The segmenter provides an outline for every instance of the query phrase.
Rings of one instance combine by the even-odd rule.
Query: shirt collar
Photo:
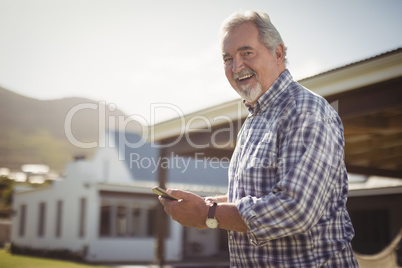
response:
[[[244,100],[243,101],[244,104],[247,108],[251,116],[252,115],[260,111],[260,110],[264,110],[278,98],[278,97],[287,87],[293,80],[293,79],[288,69],[285,69],[280,75],[274,82],[268,90],[262,94],[254,105],[254,107],[250,107],[252,106]]]

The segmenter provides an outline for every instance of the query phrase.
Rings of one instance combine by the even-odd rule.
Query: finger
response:
[[[166,207],[167,206],[170,204],[168,203],[172,201],[172,200],[162,197],[164,196],[159,196],[158,198],[161,204]]]
[[[185,199],[190,199],[190,198],[195,195],[189,192],[184,191],[176,189],[167,189],[167,193],[171,196],[175,198],[181,200],[179,199],[187,200]]]
[[[169,215],[170,216],[171,216],[170,209],[168,207],[164,207],[164,209],[165,213]]]
[[[172,207],[171,209],[172,203],[172,201],[168,199],[161,197],[159,197],[160,202],[161,202],[164,207],[164,211],[169,215],[171,215]]]

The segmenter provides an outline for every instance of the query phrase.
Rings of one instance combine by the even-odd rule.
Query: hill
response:
[[[70,162],[75,155],[82,155],[91,156],[96,148],[80,148],[76,142],[75,146],[71,141],[76,140],[80,142],[99,142],[99,133],[109,128],[110,117],[115,117],[115,122],[118,122],[118,117],[128,118],[125,114],[118,109],[114,109],[92,100],[81,98],[69,98],[54,100],[39,100],[20,95],[0,87],[0,167],[6,167],[12,169],[18,169],[24,164],[48,164],[53,171],[61,172],[64,168],[66,163]],[[126,129],[132,131],[138,131],[139,123],[131,122]]]

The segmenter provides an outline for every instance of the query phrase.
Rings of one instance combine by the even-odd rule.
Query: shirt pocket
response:
[[[277,167],[278,159],[277,160],[278,151],[276,141],[276,136],[273,132],[265,130],[265,131],[258,130],[250,138],[245,149],[245,153],[242,158],[243,164],[243,168],[246,169],[254,168],[255,169],[272,169]]]
[[[242,185],[245,190],[245,195],[250,195],[258,197],[268,194],[272,189],[273,186],[277,183],[278,179],[277,170],[280,163],[277,156],[279,154],[275,143],[271,140],[270,142],[262,141],[255,143],[249,143],[241,160],[240,171],[239,169],[238,177],[240,181],[240,185]]]
[[[273,169],[277,167],[277,151],[272,143],[260,142],[256,144],[250,144],[250,145],[247,151],[247,156],[243,158],[245,162],[244,169]]]

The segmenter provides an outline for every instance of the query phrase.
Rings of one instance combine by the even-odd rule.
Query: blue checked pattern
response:
[[[247,233],[229,231],[229,244],[231,267],[243,268],[272,267],[341,267],[358,267],[350,243],[354,235],[353,227],[346,209],[348,189],[348,180],[344,160],[344,149],[343,126],[339,116],[325,100],[294,81],[288,70],[285,70],[266,93],[262,95],[250,113],[238,135],[237,143],[229,170],[229,189],[228,194],[229,202],[234,202],[249,229]]]

